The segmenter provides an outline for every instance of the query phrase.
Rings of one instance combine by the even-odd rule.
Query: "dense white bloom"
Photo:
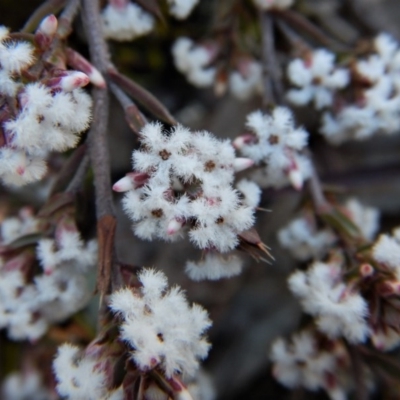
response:
[[[124,210],[134,222],[134,233],[140,237],[148,240],[156,238],[167,240],[176,240],[188,231],[189,239],[200,249],[216,249],[221,252],[227,252],[237,246],[239,233],[250,228],[254,222],[254,206],[259,196],[255,187],[250,184],[252,192],[242,200],[239,192],[232,187],[236,171],[252,165],[251,160],[236,158],[233,148],[229,140],[219,140],[207,132],[191,132],[182,126],[177,126],[170,132],[163,132],[162,125],[155,123],[145,125],[141,132],[142,148],[133,152],[133,167],[135,172],[128,175],[114,185],[114,190],[127,192],[123,200]]]
[[[240,136],[233,142],[235,147],[261,167],[252,176],[257,183],[262,187],[274,187],[279,188],[291,183],[297,189],[301,188],[305,179],[309,177],[311,173],[311,166],[309,160],[299,152],[306,146],[308,138],[308,133],[302,128],[295,128],[291,111],[287,108],[283,107],[276,107],[270,116],[258,111],[248,114],[246,126],[250,130],[251,134]]]
[[[400,280],[400,228],[398,228],[393,231],[393,236],[385,234],[381,234],[378,239],[374,245],[372,250],[373,256],[376,261],[381,263],[393,270],[396,276],[397,280]]]
[[[102,13],[103,23],[103,31],[106,38],[122,41],[129,41],[141,36],[148,34],[154,27],[155,21],[153,16],[145,11],[136,4],[126,1],[115,1],[111,0]]]
[[[170,14],[171,14],[178,19],[183,19],[187,18],[199,1],[200,0],[168,0],[168,1],[170,8]]]
[[[295,258],[301,261],[305,261],[312,258],[316,259],[325,255],[332,244],[336,242],[336,237],[330,229],[316,230],[315,222],[305,216],[293,220],[278,232],[278,239],[283,248],[287,248]]]
[[[356,102],[341,107],[333,114],[328,112],[323,115],[321,132],[332,144],[339,144],[349,139],[364,140],[377,133],[392,134],[399,130],[400,120],[400,52],[399,45],[390,35],[383,33],[376,37],[374,41],[375,52],[366,59],[360,60],[355,64],[355,70],[363,85],[363,90],[358,90]]]
[[[194,85],[200,87],[207,87],[212,85],[214,81],[216,70],[215,68],[210,66],[210,64],[214,56],[214,49],[205,47],[206,46],[195,45],[193,41],[186,37],[181,37],[177,39],[172,48],[172,52],[176,68],[185,75],[188,81]]]
[[[346,378],[346,372],[350,366],[350,361],[344,346],[338,342],[333,343],[333,347],[328,351],[319,349],[315,333],[305,330],[293,336],[291,343],[289,343],[280,338],[273,343],[271,351],[271,358],[273,362],[273,373],[276,379],[282,384],[291,389],[302,387],[314,391],[320,389],[324,389],[332,400],[344,400],[347,398],[346,393],[348,389],[348,381]]]
[[[199,281],[206,279],[211,280],[218,280],[222,278],[229,278],[240,274],[242,270],[243,262],[238,256],[229,256],[225,257],[219,254],[215,254],[211,252],[206,254],[202,260],[198,262],[188,261],[186,264],[185,271],[192,280]]]
[[[349,82],[349,74],[348,70],[344,69],[335,68],[334,59],[334,54],[324,49],[319,49],[310,54],[306,60],[296,59],[291,62],[288,67],[288,76],[290,81],[300,89],[290,89],[287,94],[288,99],[294,104],[299,105],[305,105],[313,101],[317,110],[332,105],[334,92],[347,86]]]
[[[37,370],[29,370],[22,374],[15,372],[7,375],[3,383],[1,390],[3,400],[50,400],[51,396],[50,392],[44,387],[42,378]]]
[[[288,8],[292,6],[294,2],[294,0],[253,0],[256,6],[262,10],[277,9],[284,9]]]
[[[146,371],[157,366],[163,369],[167,377],[171,377],[174,373],[179,372],[193,375],[198,367],[198,360],[206,357],[210,346],[203,336],[211,324],[206,311],[200,306],[195,304],[190,307],[183,293],[178,287],[174,287],[167,291],[167,277],[161,272],[157,272],[151,269],[143,269],[138,277],[143,287],[136,291],[126,288],[113,293],[110,299],[110,307],[112,311],[120,316],[122,320],[120,331],[121,338],[132,349],[131,354],[132,359],[140,370]]]
[[[63,344],[59,348],[53,363],[53,368],[57,382],[57,392],[64,398],[72,400],[123,400],[123,389],[118,389],[109,391],[106,386],[106,382],[105,371],[99,367],[99,363],[97,359],[88,355],[82,355],[79,348],[75,346],[67,344]]]
[[[298,271],[291,275],[289,279],[289,285],[290,289],[300,300],[304,311],[316,317],[316,322],[319,330],[323,332],[329,337],[333,338],[344,336],[349,342],[354,343],[364,342],[369,334],[369,328],[365,319],[368,312],[367,304],[363,297],[345,284],[342,280],[342,273],[341,266],[335,262],[328,263],[318,262],[314,262],[307,272]]]
[[[359,229],[365,239],[369,240],[373,240],[379,228],[379,210],[375,208],[365,206],[356,199],[351,197],[344,205],[344,209],[346,213],[352,221]]]
[[[229,84],[230,90],[234,96],[241,100],[246,100],[255,94],[262,94],[263,89],[262,76],[262,68],[261,64],[255,61],[245,59],[240,62],[238,66],[238,70],[232,71],[229,76]]]
[[[88,76],[79,72],[65,72],[61,77],[53,79],[54,86],[46,86],[38,82],[27,84],[19,93],[19,103],[21,107],[17,115],[2,122],[2,128],[7,144],[0,149],[0,176],[6,184],[18,186],[41,179],[48,169],[44,159],[50,151],[64,151],[75,146],[79,138],[78,134],[87,128],[91,117],[91,98],[78,87],[88,83]]]
[[[76,231],[66,231],[61,229],[56,239],[40,239],[35,256],[33,252],[25,251],[10,257],[4,257],[0,266],[0,329],[7,329],[9,337],[15,340],[35,340],[39,338],[47,331],[49,324],[60,322],[84,307],[90,298],[90,293],[84,273],[95,265],[97,258],[97,244],[93,241],[84,244]],[[20,213],[20,218],[6,219],[4,230],[2,226],[2,245],[6,246],[11,241],[39,231],[39,222],[26,209]],[[37,260],[43,266],[43,273],[36,273],[28,282],[24,275],[29,271],[36,269]]]

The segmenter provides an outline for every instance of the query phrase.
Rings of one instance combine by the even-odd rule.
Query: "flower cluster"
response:
[[[308,138],[308,133],[302,128],[295,128],[291,111],[287,108],[283,107],[276,107],[273,111],[271,115],[264,114],[260,111],[252,112],[247,118],[246,126],[250,132],[235,139],[233,143],[235,147],[240,150],[243,155],[253,160],[260,168],[256,169],[252,177],[262,188],[271,187],[280,188],[290,183],[297,189],[301,189],[305,180],[311,175],[311,166],[308,158],[299,152],[306,146]]]
[[[359,60],[355,63],[354,72],[355,102],[347,102],[332,113],[326,112],[323,116],[323,122],[321,131],[329,141],[335,144],[350,139],[364,140],[377,133],[390,134],[397,132],[400,121],[400,82],[398,76],[400,69],[400,52],[398,43],[390,36],[386,34],[380,34],[374,41],[374,47],[376,52],[365,59]]]
[[[258,201],[259,193],[255,191],[249,193],[252,199],[241,199],[239,192],[232,187],[236,171],[244,169],[252,165],[251,159],[235,158],[234,149],[229,140],[220,141],[207,132],[191,132],[182,126],[177,126],[170,132],[163,132],[162,124],[148,123],[140,133],[142,148],[133,152],[133,173],[128,174],[114,185],[114,191],[127,191],[123,201],[124,210],[134,222],[134,232],[138,237],[149,240],[159,238],[170,241],[180,238],[186,230],[189,238],[199,249],[215,249],[221,252],[226,252],[235,248],[239,244],[238,234],[250,228],[254,222],[254,204]]]
[[[3,400],[23,400],[27,399],[32,400],[51,400],[51,394],[44,384],[42,375],[36,369],[31,369],[22,373],[16,372],[9,374],[4,381],[1,390],[1,395]]]
[[[105,366],[96,354],[82,354],[79,348],[75,346],[67,344],[63,344],[59,348],[53,363],[53,368],[57,381],[56,391],[64,398],[74,400],[80,399],[91,400],[123,400],[124,398],[122,387],[110,391],[107,387],[108,380],[106,375]]]
[[[203,88],[215,85],[217,93],[224,93],[226,82],[216,82],[217,73],[217,69],[214,64],[219,54],[220,47],[217,43],[211,42],[201,45],[197,45],[190,39],[186,37],[180,37],[174,44],[172,50],[175,65],[178,70],[183,73],[188,81],[195,86]],[[241,100],[246,100],[254,95],[261,94],[263,89],[262,82],[262,68],[261,64],[250,57],[241,56],[233,61],[234,67],[230,72],[227,81],[231,92],[235,97]]]
[[[278,232],[278,238],[281,245],[289,250],[293,257],[301,261],[306,261],[310,259],[319,259],[326,255],[331,248],[333,244],[337,242],[337,237],[330,228],[317,229],[317,222],[312,213],[307,212],[303,215],[298,217],[291,221]],[[359,230],[363,238],[369,241],[373,240],[379,227],[379,211],[375,208],[366,206],[362,204],[355,198],[349,198],[340,209]]]
[[[254,3],[259,9],[264,10],[277,9],[279,10],[288,8],[292,6],[294,2],[294,0],[253,0]]]
[[[155,17],[135,3],[133,3],[128,0],[108,0],[108,4],[102,11],[103,32],[105,38],[112,39],[119,41],[131,41],[138,37],[143,36],[151,32],[155,26]],[[184,19],[188,17],[199,0],[168,0],[170,14],[179,19]]]
[[[0,328],[7,328],[10,339],[19,340],[25,339],[36,340],[46,332],[50,324],[62,321],[85,306],[89,298],[85,274],[87,270],[95,265],[97,256],[97,246],[94,240],[85,244],[81,241],[80,236],[75,226],[62,220],[58,223],[55,239],[40,239],[35,249],[37,238],[32,233],[39,237],[41,231],[46,227],[43,222],[35,219],[24,211],[19,220],[15,218],[5,220],[1,226],[2,236],[1,262],[0,269]],[[18,240],[22,241],[22,245],[18,248]]]
[[[334,99],[334,93],[348,85],[350,78],[348,70],[343,68],[336,68],[334,60],[336,55],[324,49],[319,49],[309,54],[303,59],[296,59],[290,62],[288,69],[288,77],[291,83],[300,88],[298,89],[290,89],[287,94],[288,100],[296,105],[305,105],[313,101],[316,109],[320,109],[332,106]]]
[[[5,184],[18,186],[39,180],[43,177],[47,170],[45,159],[50,151],[62,151],[74,147],[79,139],[78,134],[87,128],[91,117],[91,98],[79,88],[89,83],[89,77],[81,72],[55,69],[39,81],[23,83],[21,79],[21,73],[34,63],[33,46],[23,42],[14,42],[9,39],[9,34],[7,29],[0,27],[0,97],[1,101],[0,106],[0,176]],[[39,44],[43,44],[42,24],[37,34]],[[11,106],[14,102],[16,107]]]
[[[141,371],[147,371],[159,366],[164,372],[166,377],[170,378],[175,373],[185,373],[192,376],[198,368],[198,360],[206,357],[210,346],[203,336],[204,332],[210,327],[211,323],[205,310],[197,305],[189,306],[185,297],[181,290],[177,286],[167,291],[167,278],[163,273],[148,269],[143,269],[139,275],[139,279],[142,285],[138,291],[125,288],[113,293],[110,299],[110,309],[121,318],[120,337],[128,346],[131,350],[131,358]]]
[[[271,358],[273,362],[273,375],[283,385],[291,389],[303,387],[309,390],[314,391],[322,389],[328,394],[331,400],[345,400],[352,385],[351,376],[351,369],[352,367],[349,354],[344,344],[338,340],[323,340],[315,331],[308,329],[293,335],[292,339],[290,343],[280,338],[274,342],[271,351]],[[363,365],[363,379],[367,379],[368,373],[367,368]]]
[[[350,285],[346,284],[343,280],[343,271],[341,262],[334,260],[326,262],[315,261],[306,272],[298,271],[291,275],[289,282],[290,290],[300,299],[303,309],[308,313],[316,317],[316,323],[320,331],[326,334],[329,338],[345,337],[349,342],[354,343],[364,342],[369,335],[369,326],[366,320],[368,313],[368,305],[362,296]]]

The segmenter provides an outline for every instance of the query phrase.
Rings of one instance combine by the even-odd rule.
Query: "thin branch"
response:
[[[72,29],[72,24],[74,20],[78,13],[80,6],[80,0],[69,0],[58,20],[58,34],[60,38],[65,38],[71,33]]]
[[[327,201],[323,192],[321,183],[319,177],[316,172],[314,164],[312,166],[312,172],[311,176],[308,181],[308,185],[309,191],[313,201],[313,203],[317,213],[326,213],[332,208],[329,202]],[[311,162],[311,156],[310,159]]]
[[[266,12],[260,14],[260,20],[262,35],[262,44],[263,48],[262,53],[262,57],[264,69],[264,84],[266,91],[268,94],[267,98],[265,99],[270,105],[275,103],[284,104],[283,88],[282,86],[280,70],[276,55],[274,28],[274,23],[272,15]]]
[[[85,154],[73,178],[66,189],[66,192],[73,193],[74,193],[78,192],[81,188],[86,176],[88,170],[90,165],[90,160],[89,156]]]
[[[112,199],[110,168],[107,134],[109,105],[108,89],[94,88],[93,93],[94,108],[92,125],[88,135],[89,153],[94,176],[96,203],[96,212],[98,224],[99,252],[99,263],[97,279],[97,287],[100,292],[102,301],[104,296],[110,289],[118,287],[122,281],[119,268],[116,261],[114,237],[115,237],[116,221]],[[110,67],[110,59],[108,49],[102,33],[99,4],[99,0],[82,0],[83,17],[89,46],[91,61],[99,71],[104,72]]]
[[[124,110],[126,120],[130,128],[138,135],[140,131],[147,122],[146,118],[140,111],[136,105],[116,84],[110,83],[110,88],[112,92]]]
[[[347,346],[349,353],[351,361],[353,374],[354,374],[356,400],[368,400],[368,392],[365,381],[363,371],[364,366],[363,365],[363,361],[360,352],[358,348],[349,344]]]
[[[48,0],[38,7],[25,24],[21,30],[21,32],[29,33],[34,31],[43,19],[45,17],[50,14],[55,14],[59,12],[64,6],[67,0]]]

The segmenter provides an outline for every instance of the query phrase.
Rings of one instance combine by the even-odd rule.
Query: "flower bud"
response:
[[[238,136],[232,143],[234,148],[238,150],[239,150],[245,146],[246,145],[252,144],[257,142],[257,138],[254,135],[250,134],[243,134],[245,135]]]
[[[288,175],[288,177],[291,183],[296,190],[301,190],[303,186],[303,182],[304,182],[303,176],[301,172],[298,168],[293,169],[289,170]]]
[[[172,235],[178,232],[183,226],[183,221],[179,221],[178,219],[174,218],[168,223],[167,228],[167,233],[168,235]]]
[[[57,18],[53,15],[49,15],[43,19],[35,33],[35,40],[39,47],[43,50],[47,49],[50,46],[57,31],[58,23]]]
[[[239,172],[251,167],[254,165],[254,161],[248,158],[235,158],[234,162],[233,163],[234,170],[237,172]]]
[[[371,276],[374,272],[374,268],[369,264],[362,264],[360,267],[360,272],[361,276],[365,278]]]

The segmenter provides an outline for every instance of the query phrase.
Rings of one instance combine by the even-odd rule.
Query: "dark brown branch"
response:
[[[93,88],[93,95],[94,107],[92,125],[88,135],[89,154],[94,175],[96,203],[96,212],[98,224],[99,252],[99,261],[97,286],[102,298],[112,288],[118,287],[121,281],[120,271],[116,261],[114,240],[116,225],[116,220],[113,208],[109,157],[107,136],[109,105],[108,89]],[[110,62],[108,49],[102,34],[99,0],[82,0],[83,17],[89,46],[91,61],[98,70],[104,72],[109,68]]]
[[[86,176],[87,172],[89,168],[90,162],[89,156],[85,154],[82,160],[81,161],[79,166],[73,178],[66,189],[66,191],[70,193],[74,193],[78,192],[81,188]]]

